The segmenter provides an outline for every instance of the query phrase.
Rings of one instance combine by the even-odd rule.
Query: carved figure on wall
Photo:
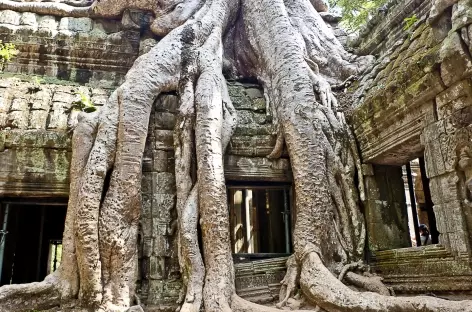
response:
[[[460,177],[460,182],[463,192],[462,196],[464,201],[468,206],[472,206],[472,142],[464,142],[459,144],[458,145],[456,150],[457,152],[457,170],[462,173],[462,177]]]

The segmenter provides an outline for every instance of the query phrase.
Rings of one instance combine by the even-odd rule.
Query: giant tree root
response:
[[[64,3],[60,3],[32,2],[20,2],[8,0],[2,0],[0,3],[0,10],[11,10],[19,12],[33,12],[39,14],[52,15],[64,17],[91,17],[93,12],[91,6],[80,7],[76,7]]]
[[[311,301],[316,303],[324,309],[328,311],[345,312],[395,312],[399,311],[404,312],[436,312],[440,311],[455,312],[468,312],[472,311],[472,301],[452,301],[423,296],[411,297],[399,297],[385,296],[371,292],[357,292],[350,289],[337,279],[332,274],[325,266],[317,253],[312,250],[306,253],[302,259],[300,284],[304,295]]]
[[[53,277],[51,276],[41,282],[31,283],[30,284],[8,285],[10,287],[2,287],[0,293],[0,312],[5,312],[25,310],[37,310],[48,309],[55,306],[59,306],[61,302],[61,294],[58,285],[58,281]]]
[[[27,284],[13,285],[7,285],[0,288],[0,311],[3,312],[33,310],[45,310],[55,306],[59,306],[63,301],[74,299],[78,293],[79,283],[78,268],[75,253],[74,225],[76,216],[76,203],[82,174],[95,138],[98,120],[95,112],[90,114],[78,114],[79,123],[74,132],[72,139],[72,148],[78,151],[73,154],[71,161],[71,169],[70,173],[71,181],[71,188],[63,238],[63,254],[61,264],[57,271],[46,277],[44,281]]]

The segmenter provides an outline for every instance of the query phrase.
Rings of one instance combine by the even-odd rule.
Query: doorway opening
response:
[[[67,205],[63,200],[46,202],[35,202],[28,200],[17,200],[0,200],[0,285],[26,283],[43,280],[46,275],[56,270],[59,266],[62,253],[62,241]]]
[[[268,258],[283,256],[290,254],[292,250],[291,233],[292,224],[291,211],[291,185],[252,184],[254,185],[232,185],[228,186],[228,202],[230,217],[231,247],[236,260]]]
[[[405,185],[405,193],[407,201],[409,226],[410,230],[411,246],[421,246],[439,243],[439,234],[436,224],[436,219],[433,207],[433,202],[431,198],[431,193],[429,185],[429,180],[426,175],[426,171],[424,158],[422,157],[406,163],[403,169]]]

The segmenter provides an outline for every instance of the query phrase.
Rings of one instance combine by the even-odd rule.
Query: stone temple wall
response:
[[[10,77],[0,79],[0,199],[14,197],[33,200],[43,197],[52,198],[67,198],[69,185],[69,166],[71,154],[71,131],[76,123],[78,112],[72,109],[72,104],[80,99],[80,95],[86,95],[99,109],[107,100],[109,90],[65,83],[57,84],[32,82]],[[175,181],[173,143],[173,131],[178,105],[178,97],[172,94],[164,94],[157,99],[150,118],[149,131],[143,162],[142,199],[142,210],[139,240],[139,272],[138,291],[143,302],[152,310],[175,310],[181,284],[175,238]],[[271,119],[266,113],[265,101],[258,85],[229,82],[229,92],[241,121],[230,143],[225,160],[225,171],[227,180],[278,182],[291,182],[290,162],[285,158],[271,161],[264,157],[273,150],[276,139]],[[244,297],[259,301],[271,301],[276,298],[285,270],[285,260],[279,260],[245,264],[236,268],[238,290]]]
[[[384,40],[389,41],[390,36],[395,39],[395,44],[378,48],[380,56],[370,71],[363,76],[352,89],[357,105],[348,118],[356,136],[364,164],[364,173],[367,186],[367,198],[365,205],[372,265],[398,291],[405,292],[430,290],[443,291],[448,289],[468,291],[472,289],[471,249],[472,239],[472,214],[470,178],[470,163],[472,132],[472,81],[471,34],[472,14],[470,2],[461,0],[445,12],[432,27],[427,21],[428,14],[419,17],[419,21],[411,28],[395,36],[395,27]],[[409,161],[424,156],[438,228],[440,245],[429,247],[386,250],[385,246],[390,244],[400,246],[409,243],[395,234],[404,231],[394,222],[389,223],[382,220],[398,218],[398,205],[384,196],[385,190],[401,189],[403,181],[396,173],[385,174],[381,168],[396,172]],[[370,43],[378,39],[390,21],[386,20],[373,27],[358,40],[358,50],[377,51]],[[415,12],[428,5],[429,1],[406,1],[415,4],[406,11]],[[379,174],[387,178],[389,185],[380,185]],[[403,12],[404,8],[400,3],[393,11]]]
[[[89,97],[98,107],[104,104],[107,98],[107,92],[102,89],[94,89],[82,86],[42,84],[22,81],[16,78],[6,78],[0,80],[0,196],[67,197],[68,191],[68,175],[71,152],[69,131],[76,123],[77,111],[71,111],[72,103],[80,99],[79,92]]]
[[[146,47],[140,43],[141,38],[139,30],[126,27],[119,21],[93,20],[89,18],[56,17],[45,15],[39,15],[27,12],[21,13],[8,10],[0,11],[0,38],[5,42],[14,42],[20,54],[6,65],[5,71],[10,73],[45,76],[83,84],[88,83],[98,86],[113,87],[120,83],[138,55],[141,49]]]

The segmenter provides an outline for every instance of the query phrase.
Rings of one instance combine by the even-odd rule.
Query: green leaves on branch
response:
[[[12,43],[3,43],[0,39],[0,72],[2,72],[5,66],[13,57],[19,53],[19,52]]]
[[[360,29],[360,27],[367,23],[373,15],[377,13],[378,9],[384,5],[388,0],[372,0],[368,1],[362,0],[329,0],[330,8],[336,8],[340,10],[342,15],[342,26],[350,31],[356,31]]]
[[[76,94],[80,96],[80,100],[78,100],[72,103],[72,109],[84,112],[89,113],[96,111],[97,109],[93,103],[88,96],[83,93],[79,91]]]

